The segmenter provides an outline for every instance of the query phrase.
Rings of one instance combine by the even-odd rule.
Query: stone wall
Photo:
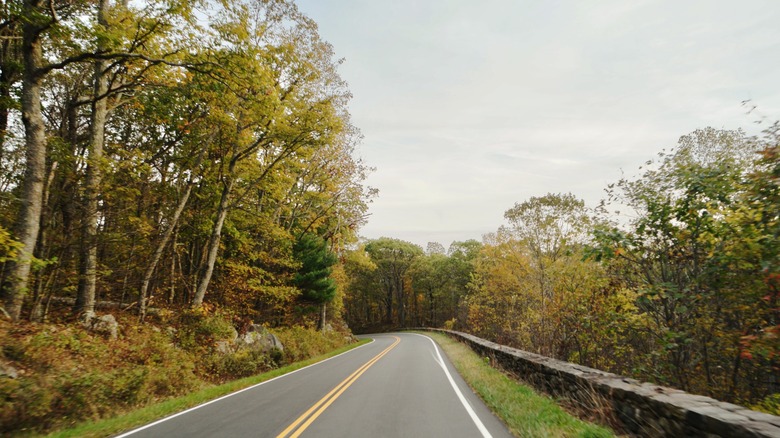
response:
[[[569,399],[587,409],[610,407],[615,416],[630,433],[637,436],[660,437],[780,437],[780,417],[754,411],[732,404],[670,388],[642,382],[599,370],[557,360],[501,345],[460,332],[430,329],[448,334],[464,342],[480,355],[491,358],[502,368],[513,373],[537,389],[557,397]]]

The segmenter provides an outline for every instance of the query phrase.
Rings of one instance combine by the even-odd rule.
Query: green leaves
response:
[[[336,284],[330,276],[333,266],[337,261],[336,256],[329,250],[325,241],[314,234],[304,234],[296,243],[293,250],[293,254],[296,260],[302,265],[293,278],[293,284],[302,291],[302,298],[316,304],[321,304],[331,301],[336,293]]]

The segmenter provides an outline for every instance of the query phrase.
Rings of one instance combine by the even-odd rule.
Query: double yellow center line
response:
[[[276,438],[295,438],[300,436],[309,426],[313,422],[350,386],[370,367],[400,343],[400,338],[393,336],[395,340],[391,345],[363,365],[340,383],[321,399],[312,406],[282,432]]]

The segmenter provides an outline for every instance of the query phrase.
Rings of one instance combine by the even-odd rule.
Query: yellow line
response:
[[[394,336],[395,340],[391,345],[360,367],[343,381],[340,383],[321,399],[313,405],[275,438],[285,438],[291,432],[313,412],[318,411],[308,419],[290,438],[298,437],[315,419],[353,383],[370,367],[396,346],[400,343],[400,338]]]

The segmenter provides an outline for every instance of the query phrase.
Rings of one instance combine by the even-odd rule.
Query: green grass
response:
[[[610,429],[583,421],[569,414],[549,397],[538,394],[531,388],[521,384],[489,365],[485,359],[481,358],[467,346],[443,334],[425,332],[424,334],[433,338],[447,355],[463,378],[485,402],[496,415],[503,420],[513,434],[519,437],[609,437],[616,436]]]
[[[370,342],[371,341],[367,339],[343,347],[326,354],[292,364],[266,373],[237,380],[217,386],[212,386],[185,396],[160,402],[125,414],[99,421],[83,423],[73,428],[54,432],[44,436],[53,437],[101,437],[113,435],[132,429],[228,394],[308,366]]]

